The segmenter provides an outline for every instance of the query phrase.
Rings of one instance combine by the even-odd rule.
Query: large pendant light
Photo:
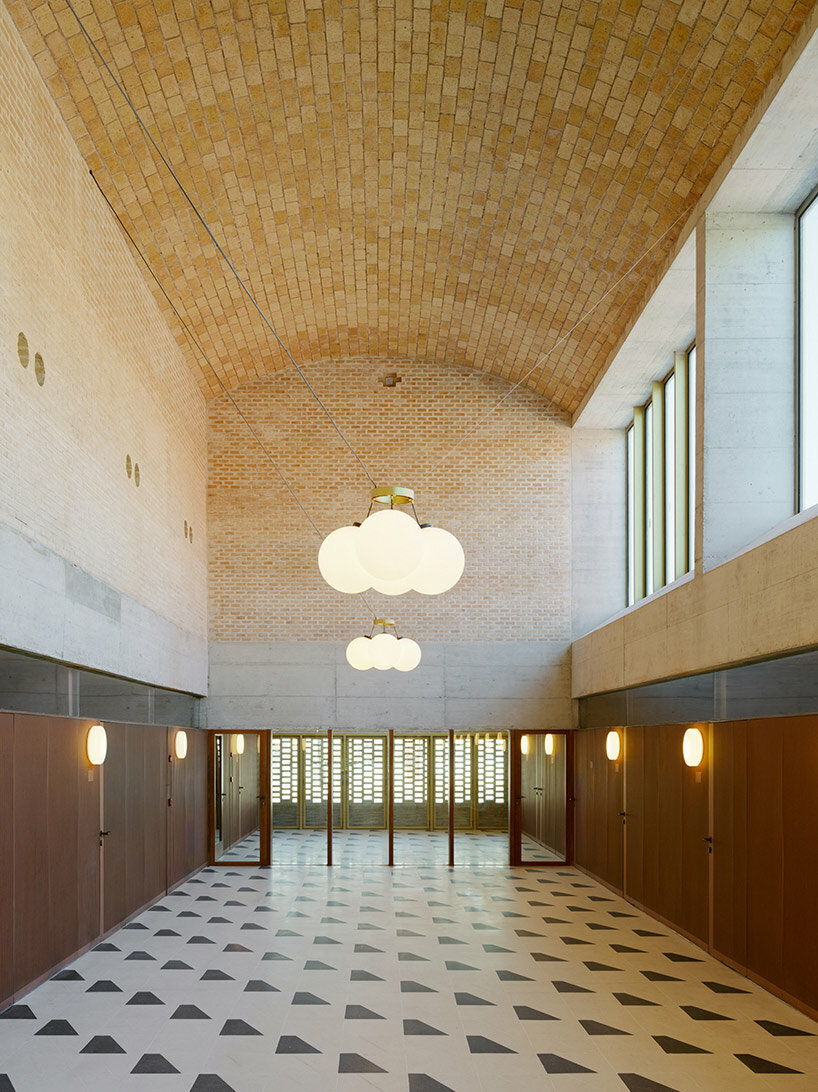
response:
[[[414,513],[414,492],[409,487],[383,486],[372,489],[370,511],[362,523],[338,528],[325,538],[319,550],[318,563],[322,576],[330,586],[344,593],[355,594],[372,589],[388,595],[399,595],[412,590],[428,595],[441,594],[455,585],[462,574],[465,562],[462,546],[456,537],[442,528],[419,524],[417,518],[400,509],[410,505]]]
[[[387,628],[395,629],[395,622],[387,617],[374,620],[373,627],[381,626],[381,632],[355,638],[347,645],[346,656],[349,665],[358,670],[368,670],[372,668],[383,670],[394,668],[399,671],[406,672],[413,670],[421,661],[421,647],[411,638],[400,638],[391,632],[387,632]]]

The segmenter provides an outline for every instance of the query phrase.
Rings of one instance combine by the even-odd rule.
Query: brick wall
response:
[[[324,583],[317,568],[318,539],[225,397],[209,403],[209,524],[210,636],[212,641],[348,640],[368,628],[373,614],[394,616],[403,632],[420,640],[455,641],[553,640],[564,648],[570,639],[570,432],[566,417],[531,392],[517,389],[487,422],[447,459],[446,454],[510,388],[504,381],[458,369],[404,361],[379,362],[349,361],[310,365],[308,375],[378,483],[413,486],[420,520],[445,527],[460,538],[466,554],[465,574],[453,590],[436,598],[412,593],[394,598],[366,592],[372,611],[360,599],[335,592]],[[370,485],[294,372],[283,371],[235,392],[236,399],[323,533],[365,517]],[[381,378],[391,372],[402,377],[395,387],[384,388]]]
[[[43,557],[62,559],[147,609],[138,634],[120,634],[121,646],[129,645],[132,665],[140,656],[133,643],[151,642],[150,617],[161,617],[189,635],[206,635],[205,405],[203,399],[127,245],[4,8],[0,6],[0,205],[3,222],[0,250],[0,523],[44,551]],[[44,631],[41,647],[32,639],[25,647],[58,655],[58,647]],[[7,587],[32,577],[31,571],[14,572],[2,571]],[[30,362],[23,368],[18,353],[19,334],[27,340]],[[15,643],[15,635],[0,617],[0,643]],[[38,383],[34,354],[41,355],[45,381]],[[126,476],[126,457],[131,455],[132,475]],[[136,486],[134,463],[139,465],[140,485]],[[91,651],[83,662],[97,666]],[[185,520],[194,537],[185,537]]]

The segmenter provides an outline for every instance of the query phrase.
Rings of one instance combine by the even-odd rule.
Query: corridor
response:
[[[523,1086],[545,1089],[701,1092],[815,1088],[818,1081],[818,1039],[814,1023],[572,868],[543,869],[402,867],[391,870],[343,855],[336,867],[206,868],[0,1015],[0,1089],[7,1092],[59,1092],[141,1088],[198,1092],[322,1092],[327,1089],[396,1092],[491,1092]]]

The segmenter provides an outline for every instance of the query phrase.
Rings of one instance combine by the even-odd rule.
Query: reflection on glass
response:
[[[799,291],[800,412],[800,467],[801,471],[800,506],[802,510],[818,503],[818,199],[813,201],[799,218],[799,248],[800,256]]]
[[[521,754],[521,857],[522,863],[559,862],[565,861],[566,841],[566,738],[564,734],[553,733],[553,754],[545,754],[545,733],[529,734],[529,749],[527,754]]]
[[[214,742],[214,823],[215,859],[217,863],[260,863],[260,737],[258,733],[245,733],[240,737],[235,734],[217,733]],[[240,753],[240,738],[244,745]]]

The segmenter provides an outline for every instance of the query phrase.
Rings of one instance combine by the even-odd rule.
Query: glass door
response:
[[[516,732],[512,734],[512,778],[515,803],[512,832],[512,863],[525,865],[566,863],[569,859],[569,835],[568,812],[571,769],[571,733],[536,731],[526,733]]]
[[[269,752],[267,746],[269,734],[255,731],[240,733],[211,733],[210,746],[211,792],[211,862],[221,864],[269,864],[269,791],[267,787]]]

